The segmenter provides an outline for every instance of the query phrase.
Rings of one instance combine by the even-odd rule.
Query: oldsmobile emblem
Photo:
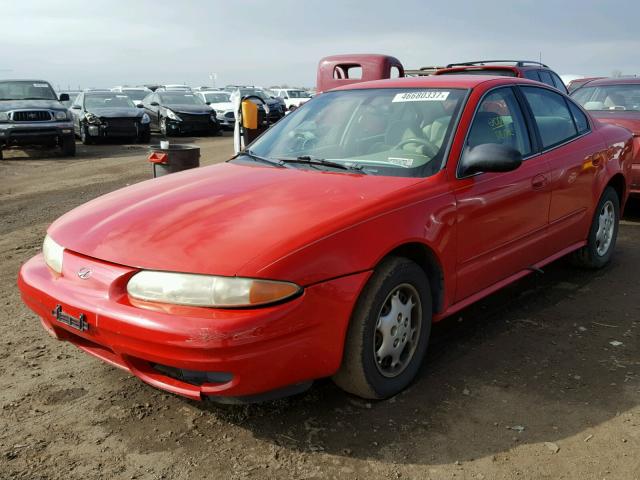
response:
[[[90,268],[84,267],[79,270],[78,269],[77,275],[82,279],[87,279],[91,277],[92,271]]]

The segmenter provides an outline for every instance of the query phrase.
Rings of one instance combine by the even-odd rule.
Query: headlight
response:
[[[55,114],[55,119],[58,120],[67,120],[68,118],[67,113],[63,111],[56,111]]]
[[[150,118],[147,113],[144,113],[141,118],[141,123],[144,124],[149,124],[150,122]]]
[[[9,116],[8,112],[0,112],[0,121],[5,122],[9,120]]]
[[[178,121],[181,121],[181,118],[175,113],[171,110],[167,109],[166,111],[167,113],[167,117],[170,119]]]
[[[58,244],[48,235],[46,235],[44,240],[42,249],[45,262],[51,269],[60,274],[62,271],[63,256],[64,248]]]
[[[85,116],[85,120],[90,124],[99,124],[101,123],[100,120],[97,116],[92,113],[86,113]]]
[[[141,271],[133,276],[128,282],[127,289],[130,296],[136,299],[155,302],[208,307],[224,307],[228,308],[258,306],[269,304],[287,299],[302,291],[299,286],[294,283],[234,277],[226,277],[153,271]]]

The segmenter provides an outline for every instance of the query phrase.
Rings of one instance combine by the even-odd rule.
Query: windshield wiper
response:
[[[259,156],[254,153],[250,150],[245,150],[238,155],[243,155],[248,157],[256,161],[269,164],[276,167],[281,168],[286,168],[284,162],[280,160],[274,160],[267,158]]]
[[[296,163],[312,165],[317,165],[330,167],[344,170],[357,171],[360,173],[364,173],[362,165],[348,165],[328,160],[322,158],[312,157],[308,155],[304,155],[298,157],[294,159],[288,158],[281,159],[282,162],[287,163]]]
[[[25,98],[20,99],[22,100],[55,100],[55,99],[39,97],[27,97]]]

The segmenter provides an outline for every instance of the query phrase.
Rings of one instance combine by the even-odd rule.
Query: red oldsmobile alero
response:
[[[625,129],[595,121],[569,97],[550,87],[525,79],[474,75],[394,79],[360,83],[321,94],[276,124],[231,161],[151,180],[102,196],[64,215],[50,226],[41,253],[27,262],[20,271],[19,286],[25,303],[41,317],[44,327],[53,335],[130,372],[151,385],[194,399],[257,400],[303,390],[316,378],[331,376],[341,388],[366,398],[384,398],[396,394],[413,380],[425,355],[432,322],[437,321],[569,252],[579,264],[593,269],[607,264],[614,250],[620,213],[628,196],[633,136]]]

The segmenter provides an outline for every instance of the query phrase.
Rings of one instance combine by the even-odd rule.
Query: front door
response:
[[[502,87],[491,91],[481,100],[470,128],[465,149],[486,143],[506,144],[519,150],[525,159],[520,167],[512,172],[500,173],[482,173],[457,180],[455,191],[457,206],[457,278],[456,301],[461,301],[503,280],[546,257],[542,240],[546,232],[551,194],[549,183],[549,167],[545,157],[535,154],[534,143],[520,103],[512,87]]]

